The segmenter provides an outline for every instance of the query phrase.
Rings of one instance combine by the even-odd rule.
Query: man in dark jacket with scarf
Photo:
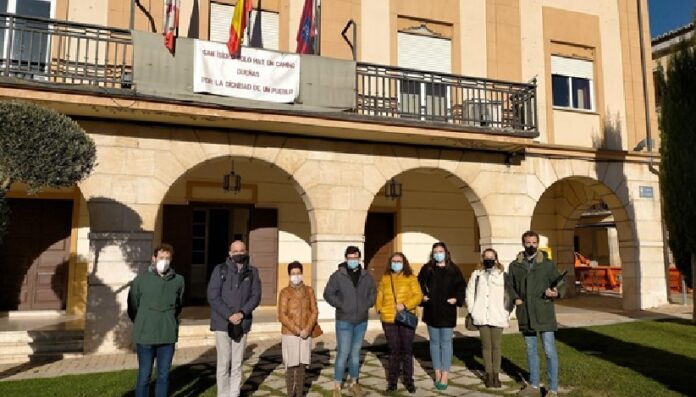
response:
[[[376,296],[376,287],[373,279],[369,272],[360,266],[361,253],[359,248],[354,246],[348,246],[345,252],[346,261],[340,264],[338,270],[332,274],[324,290],[323,296],[326,302],[336,309],[336,338],[337,352],[335,364],[335,385],[333,396],[341,396],[341,386],[347,361],[349,361],[349,371],[352,383],[351,391],[355,397],[363,396],[364,392],[358,383],[359,373],[360,351],[367,327],[369,309],[375,304]]]
[[[246,345],[247,335],[251,328],[253,312],[259,304],[261,299],[261,284],[258,269],[250,264],[246,246],[242,241],[235,241],[230,245],[229,256],[225,263],[219,264],[212,272],[207,291],[208,299],[211,309],[211,330],[215,332],[217,355],[217,369],[216,373],[218,397],[238,397],[240,393],[240,386],[242,375],[242,362]]]
[[[155,248],[152,259],[152,263],[147,272],[139,275],[132,281],[128,296],[128,317],[134,322],[133,339],[135,343],[139,367],[135,392],[136,397],[149,397],[149,383],[154,360],[157,359],[157,375],[155,397],[164,397],[168,396],[168,379],[178,334],[178,317],[181,311],[184,289],[184,279],[181,275],[177,275],[169,265],[173,254],[173,247],[167,244],[163,244]]]
[[[520,391],[518,395],[529,396],[540,396],[540,377],[539,360],[537,346],[537,332],[541,336],[543,347],[547,361],[547,372],[549,384],[549,390],[546,396],[557,396],[558,390],[558,358],[555,343],[555,332],[558,328],[554,306],[554,299],[562,297],[564,287],[563,283],[559,284],[557,288],[549,288],[551,284],[559,279],[560,273],[553,262],[546,258],[543,252],[538,251],[539,235],[533,231],[527,231],[522,236],[524,251],[520,252],[516,260],[511,263],[508,270],[512,286],[511,293],[516,305],[516,314],[520,330],[524,337],[527,350],[527,358],[530,374],[530,383]]]

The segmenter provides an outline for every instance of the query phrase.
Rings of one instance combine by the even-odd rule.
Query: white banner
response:
[[[224,96],[280,103],[292,103],[299,93],[300,56],[296,54],[286,54],[243,46],[240,59],[231,59],[226,44],[195,40],[194,51],[194,78],[193,91],[209,93]]]

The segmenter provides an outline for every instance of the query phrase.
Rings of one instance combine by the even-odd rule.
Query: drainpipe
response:
[[[131,0],[130,15],[129,26],[129,30],[131,30],[131,32],[134,28],[135,14],[135,4],[136,0]]]
[[[644,32],[643,24],[642,0],[636,0],[637,4],[639,31],[642,83],[643,83],[646,136],[646,144],[649,155],[650,155],[648,167],[651,172],[659,177],[660,173],[654,164],[652,133],[650,115],[650,103],[648,93],[648,82],[646,70],[647,70],[643,32]],[[667,231],[666,225],[664,219],[664,203],[660,191],[661,217],[661,224],[663,239],[663,258],[667,284],[668,301],[671,301],[670,297],[671,293],[670,285],[669,270],[670,263],[669,256],[669,249],[666,241]],[[684,304],[686,304],[686,299],[683,299]]]

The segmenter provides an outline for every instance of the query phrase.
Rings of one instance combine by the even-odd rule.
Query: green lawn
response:
[[[571,389],[569,396],[667,396],[696,395],[696,327],[685,321],[672,320],[668,321],[648,321],[606,326],[577,329],[564,329],[557,333],[558,347],[560,359],[560,386]],[[132,396],[131,389],[135,379],[135,370],[106,373],[58,377],[59,378],[0,382],[0,396],[7,397],[72,396],[121,397]],[[173,368],[171,379],[171,395],[177,397],[214,396],[215,384],[214,366],[201,364]],[[522,338],[518,334],[504,335],[503,344],[503,370],[513,376],[520,372],[526,377],[526,363]],[[455,360],[473,369],[482,368],[478,338],[460,338],[455,340]],[[416,359],[428,360],[428,348],[426,343],[416,343]],[[258,388],[269,390],[266,385],[261,384]]]

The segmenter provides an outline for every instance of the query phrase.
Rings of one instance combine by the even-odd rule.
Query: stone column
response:
[[[314,235],[312,238],[313,278],[312,282],[316,292],[320,319],[333,319],[335,314],[335,309],[325,302],[323,298],[324,289],[330,277],[337,269],[337,265],[344,260],[344,253],[347,246],[354,245],[359,247],[363,252],[364,242],[364,235],[336,235],[324,234],[322,235]]]
[[[151,261],[153,232],[103,232],[90,234],[90,268],[88,276],[87,310],[85,318],[84,349],[88,353],[106,353],[130,349],[132,345],[131,329],[133,325],[127,316],[127,296],[130,283],[138,273],[145,270]]]

